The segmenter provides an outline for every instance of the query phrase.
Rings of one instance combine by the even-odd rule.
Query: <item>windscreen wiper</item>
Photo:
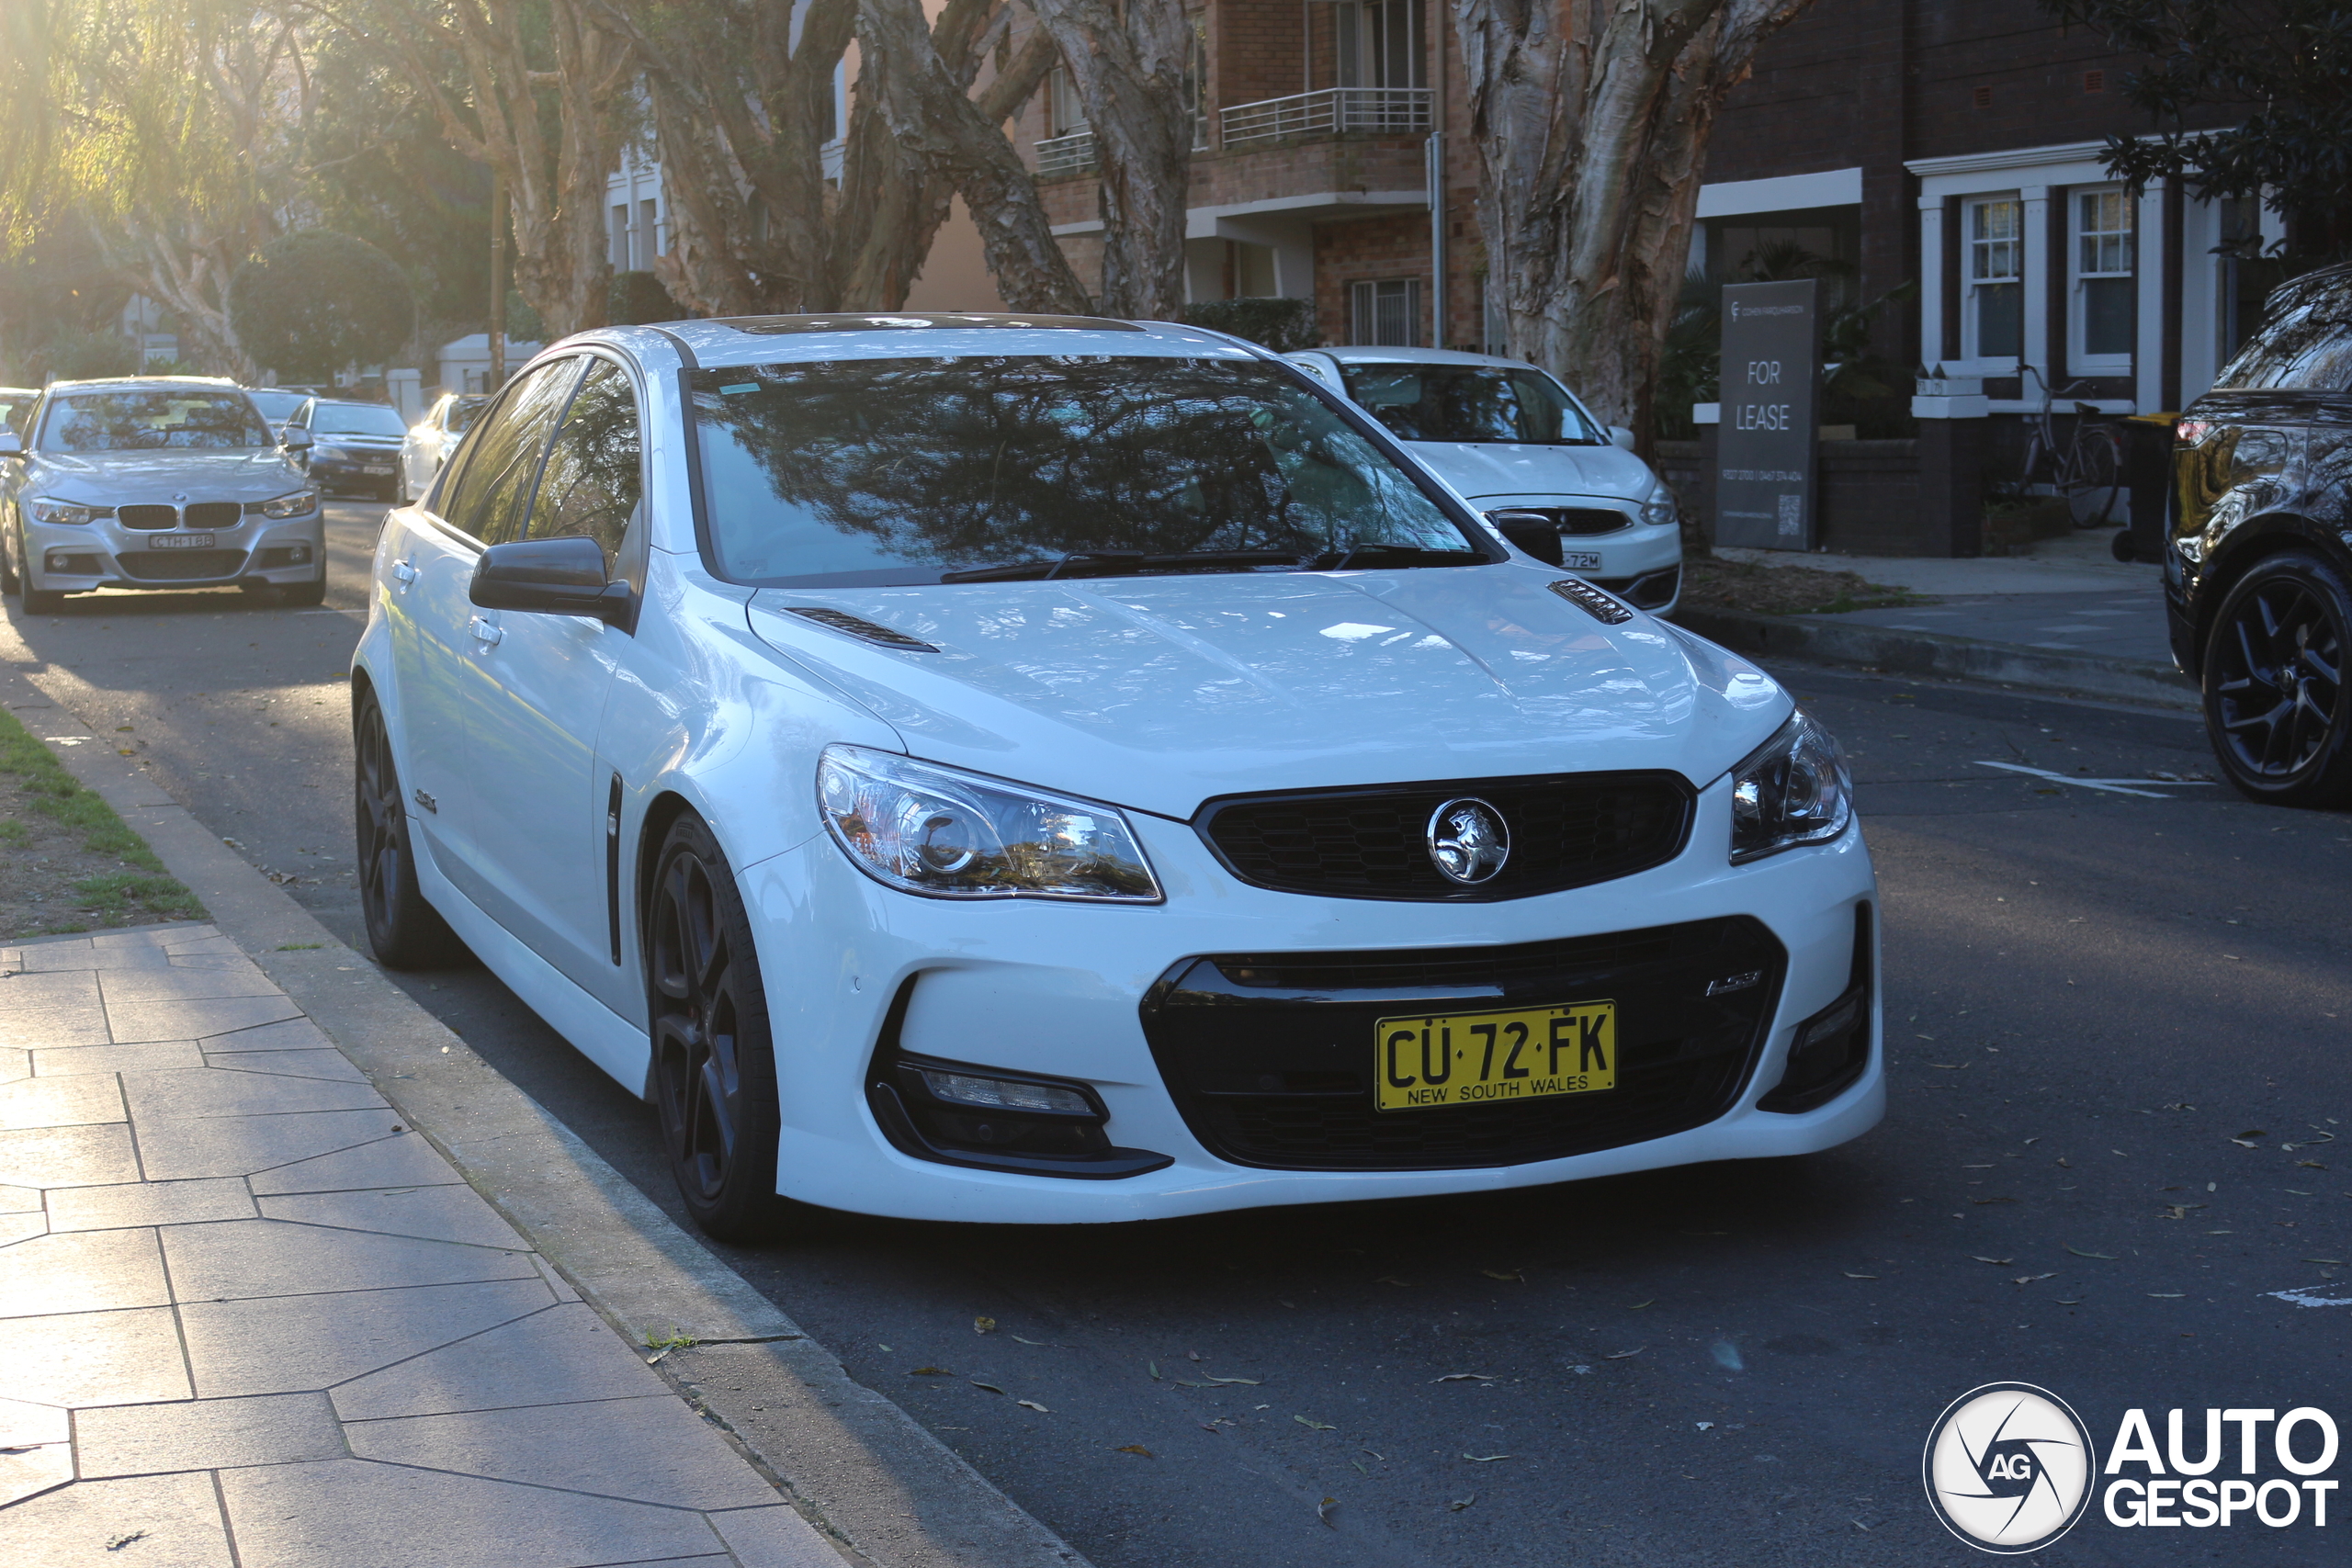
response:
[[[1400,564],[1398,557],[1405,562],[1438,560],[1455,561],[1466,556],[1476,559],[1476,552],[1464,549],[1442,549],[1408,544],[1383,542],[1359,542],[1343,550],[1317,558],[1311,570],[1332,571],[1346,570],[1363,557],[1374,557],[1379,564]]]
[[[1034,580],[1142,574],[1221,567],[1304,566],[1306,558],[1295,553],[1273,550],[1233,550],[1149,554],[1139,551],[1080,551],[1054,560],[1033,560],[941,573],[941,583]]]

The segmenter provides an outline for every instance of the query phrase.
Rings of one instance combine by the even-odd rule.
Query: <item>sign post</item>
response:
[[[1819,330],[1815,279],[1724,286],[1715,511],[1717,545],[1809,551],[1815,538],[1818,360]]]

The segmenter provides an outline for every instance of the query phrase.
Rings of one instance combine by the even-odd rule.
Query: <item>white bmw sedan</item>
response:
[[[767,1232],[805,1205],[919,1219],[1035,1223],[1133,1220],[1250,1206],[1488,1190],[1698,1161],[1802,1154],[1856,1137],[1882,1115],[1874,880],[1835,741],[1753,665],[1514,550],[1357,408],[1263,351],[1203,329],[1080,319],[899,315],[714,320],[596,332],[548,349],[503,391],[420,503],[388,518],[354,677],[359,862],[369,938],[388,964],[428,964],[463,942],[605,1073],[654,1101],[686,1206],[714,1235]]]

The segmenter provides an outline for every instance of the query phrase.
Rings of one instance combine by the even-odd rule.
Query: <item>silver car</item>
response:
[[[101,588],[168,589],[233,585],[252,592],[275,588],[282,603],[316,605],[327,588],[324,536],[318,491],[296,461],[311,437],[300,429],[277,438],[244,390],[227,380],[204,378],[133,378],[54,383],[34,403],[22,430],[0,433],[0,586],[17,592],[28,613],[54,613],[65,594]]]

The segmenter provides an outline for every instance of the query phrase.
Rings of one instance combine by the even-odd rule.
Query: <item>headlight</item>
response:
[[[1677,502],[1671,491],[1661,485],[1640,508],[1640,522],[1645,525],[1675,525],[1679,517]]]
[[[1837,741],[1801,707],[1773,738],[1734,769],[1733,823],[1730,859],[1736,864],[1799,846],[1827,841],[1842,833],[1852,818],[1850,776]]]
[[[258,511],[264,515],[274,519],[305,515],[316,509],[319,492],[313,489],[303,489],[258,503]]]
[[[54,525],[87,525],[98,517],[108,514],[110,509],[46,498],[37,498],[30,502],[28,510],[35,522]]]
[[[1160,901],[1161,893],[1142,852],[1119,811],[1098,804],[1057,797],[885,752],[836,745],[822,753],[817,777],[820,809],[834,839],[860,869],[890,887],[933,897],[976,898],[1027,897],[1146,903]]]

